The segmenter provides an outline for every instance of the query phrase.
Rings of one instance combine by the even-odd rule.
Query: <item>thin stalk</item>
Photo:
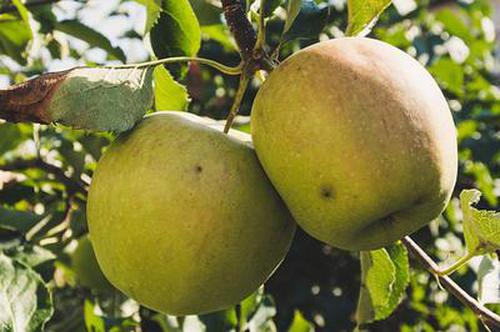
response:
[[[235,118],[238,113],[241,103],[250,79],[248,75],[244,73],[242,73],[237,91],[236,92],[235,98],[225,124],[224,133],[228,133],[233,123]]]
[[[182,56],[178,57],[172,57],[135,64],[131,64],[112,66],[105,66],[105,68],[120,69],[135,68],[139,68],[152,67],[163,64],[167,64],[183,62],[198,62],[198,63],[210,66],[226,74],[231,75],[239,75],[242,73],[243,67],[241,64],[235,67],[227,66],[220,63],[216,61],[204,58],[196,57],[191,57]]]
[[[474,255],[468,253],[462,257],[454,263],[448,267],[444,269],[440,269],[436,271],[439,276],[441,276],[448,275],[452,273],[468,262]]]

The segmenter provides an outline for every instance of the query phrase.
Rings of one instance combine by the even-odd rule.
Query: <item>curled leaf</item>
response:
[[[0,91],[0,115],[2,119],[12,122],[34,122],[46,124],[52,122],[48,114],[44,111],[53,93],[57,87],[66,77],[68,71],[61,71],[63,72],[48,73],[31,80],[15,85]]]
[[[78,67],[67,71],[45,74],[23,83],[11,87],[0,92],[0,117],[8,121],[15,122],[27,121],[47,124],[53,122],[57,122],[78,129],[84,129],[94,131],[111,131],[120,132],[130,129],[147,111],[151,105],[153,96],[151,68],[98,68]]]
[[[360,252],[362,276],[362,283],[358,303],[356,316],[358,325],[361,325],[386,318],[392,314],[402,300],[409,282],[409,267],[408,254],[406,249],[402,244],[398,243],[381,249],[370,251],[364,251]]]

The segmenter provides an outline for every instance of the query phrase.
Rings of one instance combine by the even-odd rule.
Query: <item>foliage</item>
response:
[[[377,294],[371,285],[361,291],[360,303],[371,301],[362,323],[389,317],[365,326],[370,331],[479,331],[484,329],[476,315],[440,288],[435,279],[416,265],[408,272],[406,257],[399,245],[360,255],[344,252],[318,242],[299,230],[288,256],[264,287],[235,307],[222,312],[202,316],[176,317],[166,316],[142,307],[118,292],[102,294],[78,284],[70,263],[75,240],[87,234],[85,213],[86,191],[98,159],[115,136],[110,133],[85,132],[58,125],[42,125],[1,123],[0,128],[0,246],[0,329],[39,330],[44,324],[47,331],[120,330],[166,331],[195,330],[219,331],[236,330],[346,331],[354,328],[360,284],[374,284],[387,290]],[[499,83],[491,3],[486,0],[456,2],[421,0],[398,1],[379,16],[377,25],[366,33],[402,49],[424,64],[440,84],[452,110],[458,133],[460,162],[458,183],[452,200],[443,216],[412,236],[428,252],[448,266],[469,250],[480,256],[457,270],[453,277],[464,289],[498,312],[499,294],[488,290],[498,286],[498,259],[488,245],[498,245],[498,228],[488,228],[498,221],[498,214],[487,210],[498,210],[500,155],[498,140],[500,109]],[[137,29],[131,25],[114,36],[109,30],[85,21],[93,6],[80,1],[30,6],[14,0],[0,2],[0,78],[4,85],[21,82],[32,76],[63,66],[118,64],[132,55],[134,48],[151,49],[150,59],[175,55],[200,56],[231,65],[239,63],[239,57],[219,9],[210,0],[160,0],[114,1],[103,19],[133,20],[134,14],[141,11],[145,14]],[[349,15],[346,1],[269,1],[266,38],[271,52],[281,60],[298,50],[320,40],[343,36],[346,27],[353,35],[365,29],[386,5],[388,1],[369,1],[375,5],[357,9],[361,1],[349,1]],[[167,108],[187,111],[217,119],[226,117],[236,90],[237,80],[194,62],[189,65],[170,65],[156,68],[152,74],[155,101],[151,111]],[[248,114],[259,83],[254,81],[244,98],[237,125],[242,130],[248,130]],[[142,114],[134,113],[126,124],[125,114],[116,107],[110,120],[113,126],[98,127],[107,130],[129,128]],[[89,86],[90,93],[82,92],[83,102],[73,101],[70,108],[87,116],[86,109],[102,98]],[[115,97],[130,105],[133,95],[117,87]],[[484,194],[481,202],[476,191],[465,192],[460,200],[460,191],[474,187]],[[251,4],[249,17],[258,17],[257,6]],[[12,6],[15,10],[3,13],[3,9]],[[96,124],[81,127],[96,130]],[[410,286],[404,291],[408,273]],[[104,80],[120,79],[104,75]],[[102,97],[105,106],[110,101]]]

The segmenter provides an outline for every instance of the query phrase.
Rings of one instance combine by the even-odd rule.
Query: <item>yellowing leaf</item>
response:
[[[364,35],[368,34],[378,18],[379,15],[391,4],[391,0],[348,0],[348,26],[345,34],[349,36]]]

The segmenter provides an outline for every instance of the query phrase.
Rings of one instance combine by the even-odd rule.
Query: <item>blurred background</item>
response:
[[[114,138],[111,133],[92,134],[56,126],[1,123],[0,129],[0,250],[11,256],[22,257],[41,276],[38,308],[50,309],[49,290],[54,300],[55,313],[46,326],[46,331],[139,331],[227,331],[241,327],[237,320],[244,319],[251,331],[351,331],[354,327],[354,315],[360,283],[360,269],[357,255],[327,246],[298,231],[290,252],[283,263],[263,288],[235,310],[198,317],[177,318],[165,316],[139,306],[94,274],[88,277],[79,269],[75,252],[85,240],[86,227],[84,187],[90,182],[97,161],[106,147]],[[454,198],[443,216],[412,236],[435,259],[447,264],[463,254],[462,216],[458,207],[458,194],[464,188],[478,188],[484,194],[478,207],[498,210],[500,189],[500,0],[433,1],[429,0],[396,0],[381,17],[369,36],[385,41],[407,52],[427,67],[443,89],[456,123],[459,143],[459,178]],[[114,0],[102,1],[55,1],[30,8],[29,24],[20,20],[18,14],[8,10],[12,5],[11,0],[0,0],[0,89],[48,71],[58,71],[81,65],[133,63],[149,60],[152,54],[148,36],[143,36],[147,10],[138,2]],[[476,316],[440,287],[432,276],[413,261],[411,284],[403,302],[389,319],[370,325],[369,331],[484,331]],[[303,47],[325,39],[342,37],[346,26],[346,0],[315,1],[313,8],[299,17],[300,22],[275,54],[281,60]],[[181,81],[187,88],[191,101],[187,111],[217,119],[226,118],[234,95],[238,78],[225,76],[210,68],[192,64],[187,75]],[[239,57],[222,17],[218,1],[190,0],[202,26],[203,42],[199,55],[230,65],[238,65]],[[473,260],[452,277],[473,296],[477,293],[476,277],[478,260]],[[268,39],[271,50],[276,50],[287,13],[279,7],[268,22]],[[245,96],[237,126],[248,132],[251,105],[259,84],[256,80]],[[489,306],[500,314],[500,305]],[[84,261],[92,261],[92,254],[88,254]]]

